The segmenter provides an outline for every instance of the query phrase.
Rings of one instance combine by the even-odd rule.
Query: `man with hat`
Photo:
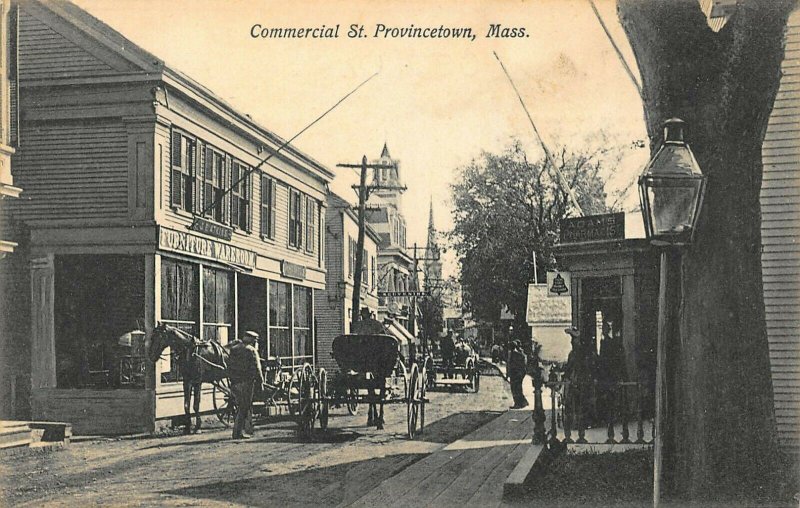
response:
[[[242,339],[231,344],[228,366],[229,375],[237,411],[233,428],[233,439],[245,439],[251,437],[253,430],[251,406],[254,392],[254,384],[257,380],[263,386],[264,380],[257,348],[258,334],[252,331],[246,331]],[[244,429],[248,433],[243,433]]]
[[[514,340],[510,345],[509,356],[507,366],[507,371],[511,387],[511,390],[514,403],[511,409],[520,409],[528,406],[528,402],[523,393],[522,383],[526,374],[527,357],[522,349],[521,344],[519,340]]]

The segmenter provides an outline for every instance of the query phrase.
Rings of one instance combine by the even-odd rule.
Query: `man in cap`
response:
[[[228,363],[229,375],[237,411],[233,428],[233,439],[242,439],[251,437],[253,431],[251,406],[254,392],[254,383],[258,382],[263,386],[264,380],[257,348],[258,334],[252,331],[246,331],[241,340],[232,343]],[[244,429],[249,433],[243,433]]]
[[[521,344],[519,340],[515,340],[510,344],[509,359],[508,357],[507,370],[514,404],[510,409],[520,409],[528,406],[528,402],[523,393],[522,383],[526,374],[527,357],[522,349]]]

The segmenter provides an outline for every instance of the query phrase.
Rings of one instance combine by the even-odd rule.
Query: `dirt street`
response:
[[[174,432],[140,438],[96,439],[75,442],[67,449],[38,455],[0,459],[0,498],[4,506],[192,506],[196,505],[305,506],[326,506],[345,505],[376,485],[418,460],[486,423],[511,404],[509,386],[498,377],[484,377],[479,394],[431,392],[426,410],[425,433],[411,442],[405,435],[406,408],[403,404],[386,406],[386,429],[381,431],[366,427],[365,409],[361,407],[357,416],[350,416],[343,407],[332,412],[327,433],[316,430],[312,441],[299,440],[292,421],[262,421],[257,426],[255,438],[244,441],[230,441],[230,430],[207,426],[202,434],[187,437]]]

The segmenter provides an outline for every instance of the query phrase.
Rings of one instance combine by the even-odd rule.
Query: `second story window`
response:
[[[261,195],[260,202],[260,231],[263,238],[275,239],[276,196],[276,181],[265,175],[261,175],[260,184]]]
[[[289,246],[296,248],[301,248],[303,243],[303,234],[304,230],[303,217],[303,196],[299,191],[289,188]]]
[[[376,259],[373,255],[371,258],[371,286],[372,290],[376,290]]]
[[[349,270],[348,273],[351,280],[354,276],[356,263],[356,254],[357,244],[356,240],[351,237],[348,237],[349,240],[348,245],[348,266]]]
[[[210,217],[217,222],[224,223],[226,218],[225,213],[224,198],[221,193],[225,190],[225,184],[227,183],[225,167],[225,159],[223,155],[208,146],[205,151],[205,161],[202,181],[203,185],[203,210],[208,210],[205,215]]]
[[[173,131],[172,135],[171,154],[170,203],[172,207],[189,212],[194,212],[196,193],[194,189],[195,157],[195,141],[178,131]]]
[[[250,231],[250,214],[251,210],[250,206],[251,200],[250,196],[251,188],[250,182],[251,180],[247,167],[236,161],[231,163],[231,183],[232,187],[230,195],[231,207],[230,218],[231,216],[231,225],[245,231]]]
[[[306,237],[305,244],[306,251],[310,253],[314,252],[315,240],[315,225],[316,201],[309,196],[306,196],[306,229],[305,233]]]

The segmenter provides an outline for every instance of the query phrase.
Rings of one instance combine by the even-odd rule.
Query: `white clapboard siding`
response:
[[[262,240],[260,228],[260,206],[261,192],[259,179],[262,172],[260,170],[253,173],[251,182],[252,186],[251,194],[252,220],[250,232],[239,231],[235,233],[233,241],[236,246],[254,251],[262,255],[276,259],[285,260],[308,267],[320,268],[318,255],[319,243],[316,239],[312,253],[305,250],[305,246],[300,250],[288,247],[288,214],[289,186],[280,180],[281,176],[269,173],[269,176],[276,179],[276,231],[274,240]],[[156,128],[155,147],[161,146],[161,171],[159,199],[165,211],[163,225],[175,228],[183,228],[191,222],[191,218],[186,214],[177,214],[170,207],[171,151],[171,143],[170,128],[158,124]],[[199,168],[204,168],[205,150],[197,150]],[[320,233],[319,222],[319,213],[314,215],[314,231],[317,238]],[[193,133],[188,128],[183,131],[194,137]],[[303,208],[303,218],[305,221],[305,208]],[[305,233],[302,240],[305,242]]]
[[[763,146],[764,171],[761,194],[764,296],[775,399],[775,407],[779,438],[785,447],[800,447],[800,11],[796,10],[790,17],[781,86],[776,98]]]
[[[90,123],[30,124],[23,123],[24,145],[18,149],[14,159],[15,183],[25,189],[25,199],[11,204],[18,220],[99,218],[109,219],[126,217],[128,212],[128,179],[127,134],[122,123],[118,121],[97,122]]]

